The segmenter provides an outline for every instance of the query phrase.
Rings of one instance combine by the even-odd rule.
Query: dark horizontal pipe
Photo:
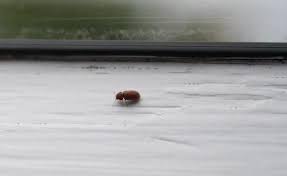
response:
[[[200,42],[158,42],[136,41],[96,41],[52,40],[0,40],[0,54],[3,55],[77,55],[110,56],[156,56],[179,57],[204,56],[211,56],[234,57],[240,56],[255,57],[276,57],[280,56],[285,58],[287,55],[287,43],[242,43]]]

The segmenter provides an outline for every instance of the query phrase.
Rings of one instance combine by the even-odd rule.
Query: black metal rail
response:
[[[75,56],[131,56],[174,57],[181,57],[190,58],[198,56],[202,57],[251,57],[249,58],[256,57],[279,57],[285,59],[287,55],[287,43],[217,43],[219,42],[212,43],[196,42],[198,43],[190,42],[157,42],[135,41],[74,41],[66,40],[68,41],[48,40],[0,40],[0,55],[10,55],[15,56],[32,55],[43,56],[48,55],[50,56],[54,55],[58,56],[60,55]]]

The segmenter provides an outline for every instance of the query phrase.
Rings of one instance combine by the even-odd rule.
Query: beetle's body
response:
[[[125,91],[117,93],[116,98],[118,100],[125,100],[134,101],[138,101],[140,100],[140,96],[139,92],[138,92],[134,90],[128,90],[126,91]]]

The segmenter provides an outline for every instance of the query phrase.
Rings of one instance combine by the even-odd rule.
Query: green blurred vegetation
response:
[[[173,41],[217,41],[222,27],[216,23],[190,23],[186,22],[182,24],[175,19],[171,20],[170,19],[156,16],[141,16],[137,14],[133,3],[129,0],[113,1],[115,0],[83,0],[79,1],[73,0],[0,0],[0,38],[19,38],[42,39],[66,39],[70,40],[74,39],[87,40],[150,40]]]

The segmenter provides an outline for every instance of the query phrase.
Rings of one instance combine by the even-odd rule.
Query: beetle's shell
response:
[[[121,97],[118,95],[121,95],[122,96],[124,100],[135,101],[139,101],[140,99],[140,95],[138,91],[132,90],[125,90],[127,91],[120,92],[117,94],[116,99],[122,100],[118,98]]]
[[[127,100],[138,101],[140,99],[140,95],[139,92],[132,90],[126,90],[128,91],[124,91],[123,94],[124,99]]]

